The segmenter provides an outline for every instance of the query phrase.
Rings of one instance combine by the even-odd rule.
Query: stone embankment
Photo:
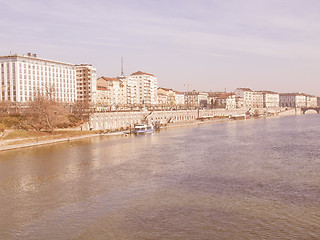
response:
[[[230,116],[242,116],[249,112],[252,114],[257,113],[267,116],[273,115],[278,116],[284,116],[301,114],[301,110],[280,108],[267,109],[261,108],[259,109],[239,109],[227,110],[223,109],[205,110],[190,110],[168,111],[161,111],[151,112],[147,111],[141,112],[118,112],[96,113],[91,116],[90,121],[86,126],[82,126],[82,128],[86,128],[94,130],[108,130],[115,131],[122,128],[124,129],[129,127],[136,123],[140,123],[146,121],[153,124],[158,123],[167,125],[167,127],[183,127],[212,122],[228,121]],[[9,145],[0,145],[0,151],[3,151],[49,144],[60,143],[91,137],[101,136],[101,134],[90,134],[82,136],[63,138],[29,142]],[[207,121],[201,121],[198,119],[204,119],[213,118],[216,117],[226,117]],[[107,134],[108,135],[115,135],[122,134],[124,133],[121,131]]]
[[[133,126],[135,124],[146,122],[150,124],[157,124],[155,123],[163,124],[184,122],[188,122],[203,118],[218,117],[224,117],[245,115],[248,111],[252,114],[257,113],[265,115],[279,115],[277,114],[286,115],[296,115],[295,109],[289,111],[284,108],[254,108],[250,109],[246,108],[242,108],[240,109],[210,109],[188,110],[157,111],[150,111],[114,112],[96,113],[91,115],[89,122],[83,126],[84,129],[93,130],[110,130],[112,131],[122,129],[126,129]]]

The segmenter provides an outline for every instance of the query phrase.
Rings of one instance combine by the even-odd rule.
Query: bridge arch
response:
[[[306,114],[306,112],[314,111],[319,114],[320,112],[320,107],[311,107],[307,108],[303,108],[301,109],[303,114]]]

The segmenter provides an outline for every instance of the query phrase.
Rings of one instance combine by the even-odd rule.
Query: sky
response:
[[[139,70],[157,75],[158,86],[170,88],[181,91],[191,90],[206,91],[233,91],[238,87],[248,87],[254,90],[270,90],[280,92],[303,92],[320,96],[320,0],[92,0],[88,1],[78,0],[0,0],[0,55],[9,55],[10,51],[18,54],[35,53],[42,58],[76,64],[88,63],[96,67],[98,76],[114,77],[120,75],[121,67],[121,57],[124,57],[124,73],[128,75]]]

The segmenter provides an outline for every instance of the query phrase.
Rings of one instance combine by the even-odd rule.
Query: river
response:
[[[237,121],[171,129],[145,136],[125,136],[100,137],[59,144],[9,151],[0,153],[0,239],[173,239],[320,239],[320,115],[304,115],[277,118]]]

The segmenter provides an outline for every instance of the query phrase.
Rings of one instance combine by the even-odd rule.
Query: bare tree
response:
[[[10,101],[0,101],[0,116],[4,116],[9,115],[10,111],[10,107],[12,107],[12,102]]]
[[[28,124],[38,131],[47,131],[53,133],[55,128],[62,123],[69,123],[68,117],[68,112],[64,104],[55,100],[55,92],[53,87],[47,89],[45,95],[39,91],[36,92],[33,100],[29,102],[29,106],[26,115]]]
[[[91,110],[91,109],[90,105],[88,101],[79,101],[79,100],[75,102],[72,107],[72,113],[83,122],[88,121]]]

